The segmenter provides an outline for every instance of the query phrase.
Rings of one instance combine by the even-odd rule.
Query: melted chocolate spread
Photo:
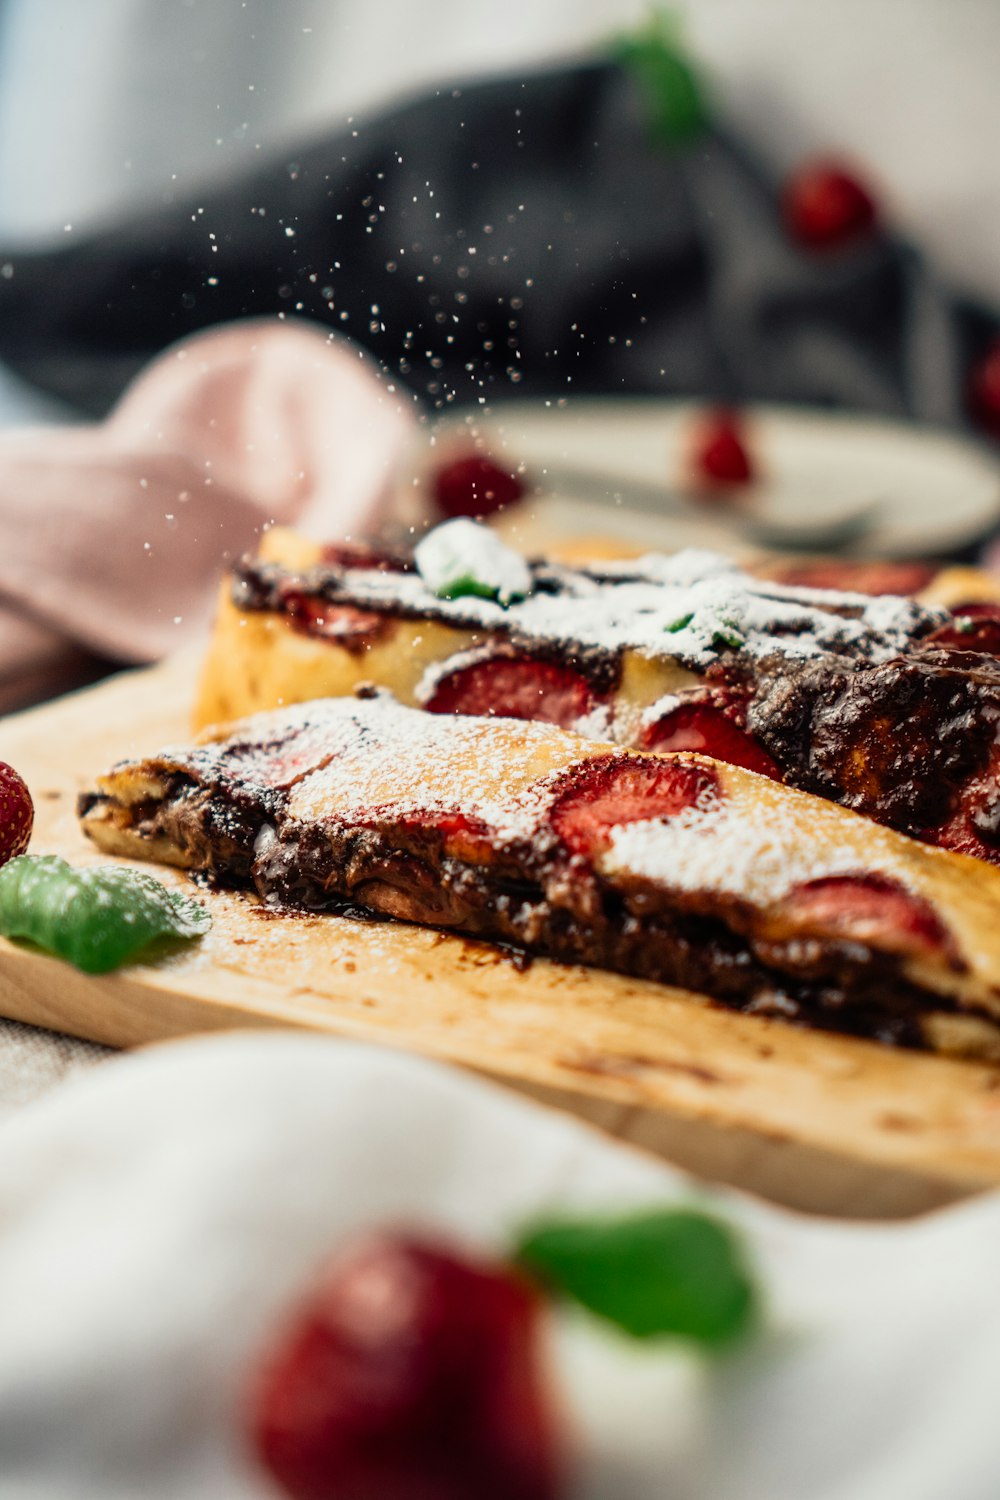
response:
[[[1000,661],[967,653],[927,650],[877,666],[862,666],[824,657],[797,663],[777,661],[761,672],[747,710],[747,728],[779,763],[788,783],[837,802],[909,834],[925,838],[949,818],[993,762],[1000,715]],[[989,811],[981,815],[987,838]]]
[[[854,941],[757,941],[748,914],[737,902],[718,896],[713,912],[685,908],[681,899],[637,881],[632,890],[612,889],[583,861],[572,858],[554,835],[529,843],[493,845],[485,862],[473,864],[449,855],[441,829],[402,822],[343,825],[335,817],[307,824],[284,817],[285,792],[221,779],[208,787],[185,775],[174,775],[163,798],[126,809],[133,831],[151,839],[165,834],[213,884],[255,888],[270,910],[391,917],[504,944],[522,953],[593,966],[702,992],[728,1008],[908,1047],[925,1046],[919,1019],[929,1010],[949,1010],[949,1003],[907,981],[895,960]],[[99,808],[108,799],[94,793],[80,799],[81,817]]]

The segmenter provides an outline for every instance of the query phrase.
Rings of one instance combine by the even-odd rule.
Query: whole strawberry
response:
[[[0,865],[25,852],[28,846],[33,825],[34,811],[32,799],[23,779],[9,764],[0,761]]]
[[[284,1330],[256,1382],[251,1415],[255,1448],[272,1476],[293,1500],[557,1500],[561,1490],[558,1442],[538,1350],[541,1298],[522,1276],[506,1266],[474,1262],[441,1245],[409,1236],[382,1234],[362,1241],[335,1261]]]
[[[865,237],[876,228],[878,217],[875,201],[865,185],[836,161],[808,161],[788,178],[782,194],[783,215],[788,232],[801,246],[813,250],[834,249]]]
[[[481,518],[492,515],[516,503],[524,497],[527,489],[521,478],[508,468],[502,468],[485,455],[472,452],[453,457],[438,468],[433,477],[433,492],[439,510],[448,518],[465,517]]]
[[[744,425],[739,412],[728,408],[720,408],[703,413],[694,436],[691,458],[695,480],[710,492],[726,487],[752,484],[756,477]]]

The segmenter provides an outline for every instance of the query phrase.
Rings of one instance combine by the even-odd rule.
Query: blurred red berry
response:
[[[997,339],[974,365],[969,378],[969,405],[977,421],[995,436],[1000,437],[1000,339]]]
[[[273,1477],[294,1500],[509,1500],[554,1500],[561,1493],[555,1428],[538,1359],[540,1299],[533,1289],[508,1269],[470,1262],[439,1246],[404,1236],[378,1236],[362,1242],[332,1265],[274,1347],[255,1390],[252,1417],[256,1449]]]
[[[471,453],[445,462],[435,471],[433,482],[433,494],[439,509],[448,518],[489,516],[519,501],[525,494],[525,484],[518,475],[500,467],[490,459],[478,453]]]
[[[10,765],[0,761],[0,865],[25,852],[28,846],[33,825],[34,809],[30,794],[22,778]]]
[[[788,233],[802,246],[815,249],[839,247],[872,232],[877,222],[876,205],[868,190],[852,175],[835,162],[819,160],[806,163],[787,179],[782,196],[782,210]]]
[[[728,410],[719,410],[706,414],[697,431],[692,457],[695,476],[699,482],[710,486],[747,484],[753,482],[755,475],[747,444],[743,425],[738,413]]]

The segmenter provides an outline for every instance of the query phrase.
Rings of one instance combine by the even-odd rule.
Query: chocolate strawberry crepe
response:
[[[270,556],[244,560],[225,584],[199,693],[195,722],[201,727],[283,704],[352,692],[359,683],[373,682],[431,713],[539,720],[629,748],[696,751],[843,805],[914,838],[1000,863],[1000,662],[997,605],[975,602],[952,611],[904,596],[808,587],[759,577],[714,554],[694,551],[572,568],[545,560],[528,564],[490,532],[454,521],[431,535],[413,552],[344,545],[322,550],[293,538],[272,540]],[[468,529],[449,546],[444,575],[423,550],[459,526]]]
[[[495,717],[433,715],[368,690],[361,698],[317,701],[257,716],[187,747],[116,766],[80,799],[83,830],[111,855],[159,859],[251,891],[271,909],[361,913],[433,926],[564,961],[602,967],[684,988],[741,1011],[947,1052],[1000,1058],[1000,871],[960,855],[930,847],[767,777],[690,752],[644,753],[542,723]]]

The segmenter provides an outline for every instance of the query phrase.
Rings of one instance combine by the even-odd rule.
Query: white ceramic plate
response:
[[[847,548],[853,555],[897,557],[945,555],[984,537],[1000,524],[1000,456],[971,439],[906,423],[842,413],[760,406],[745,412],[749,442],[763,481],[759,501],[749,501],[764,519],[793,527],[798,520],[827,525],[871,505],[870,528]],[[617,477],[621,484],[607,487],[606,499],[562,483],[532,507],[534,523],[545,535],[604,531],[659,546],[739,546],[745,539],[724,508],[693,501],[689,513],[665,515],[629,507],[628,484],[683,487],[695,424],[706,409],[702,403],[638,399],[574,399],[504,403],[489,414],[454,412],[430,425],[431,457],[471,439],[488,451],[541,477],[575,471]]]

